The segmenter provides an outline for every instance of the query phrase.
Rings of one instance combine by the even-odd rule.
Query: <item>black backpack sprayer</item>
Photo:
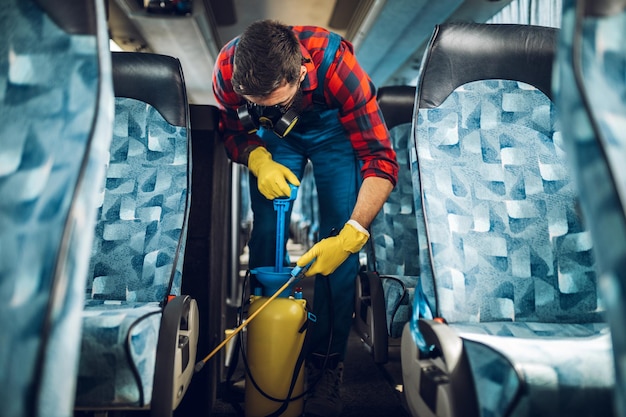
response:
[[[309,319],[314,321],[314,317],[307,312],[306,301],[299,290],[291,291],[294,284],[303,278],[310,265],[292,268],[284,266],[285,216],[291,203],[297,197],[297,187],[291,185],[291,195],[287,198],[278,198],[274,200],[274,208],[277,212],[276,258],[274,266],[256,268],[251,271],[263,287],[262,292],[251,295],[248,317],[217,346],[214,350],[195,366],[196,373],[240,331],[247,327],[245,401],[245,417],[274,416],[297,417],[302,415],[304,403],[304,357],[303,350],[307,324]]]

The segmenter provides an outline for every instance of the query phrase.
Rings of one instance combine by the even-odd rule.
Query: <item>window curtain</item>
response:
[[[559,28],[561,24],[562,0],[514,0],[506,6],[497,14],[492,17],[487,23],[515,23],[544,26]]]

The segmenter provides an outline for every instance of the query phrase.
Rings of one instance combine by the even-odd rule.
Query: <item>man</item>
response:
[[[287,26],[275,21],[266,20],[252,23],[241,36],[231,41],[220,51],[213,74],[213,90],[221,111],[220,127],[228,156],[234,161],[248,166],[250,173],[250,192],[254,220],[249,246],[251,268],[274,265],[275,259],[276,214],[272,199],[290,196],[290,184],[299,185],[307,160],[312,162],[319,201],[321,234],[328,236],[316,244],[297,261],[299,267],[311,263],[307,276],[316,275],[314,309],[318,323],[310,329],[311,353],[307,358],[308,378],[319,382],[311,387],[305,405],[306,416],[337,416],[343,410],[338,391],[352,318],[355,280],[359,268],[358,253],[369,237],[367,229],[396,183],[398,167],[387,129],[377,103],[373,84],[356,60],[351,43],[322,28],[309,26]],[[329,280],[332,297],[328,297],[327,283],[323,280]]]

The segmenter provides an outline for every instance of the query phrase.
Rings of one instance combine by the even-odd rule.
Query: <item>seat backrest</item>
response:
[[[411,137],[411,126],[415,96],[415,86],[389,86],[379,88],[377,98],[378,102],[388,128],[399,166],[399,178],[396,186],[384,204],[382,209],[372,223],[371,228],[373,252],[368,257],[370,268],[382,274],[401,275],[419,275],[419,265],[416,258],[417,248],[413,190],[408,155],[408,144]]]
[[[626,63],[626,9],[623,1],[579,2],[565,0],[563,4],[563,22],[558,52],[557,71],[559,82],[554,89],[563,125],[563,134],[580,194],[580,207],[593,238],[597,260],[601,293],[611,330],[616,369],[616,407],[619,416],[626,416],[626,369],[623,365],[626,359],[626,331],[623,324],[626,313],[626,195],[626,81],[623,74]]]
[[[570,178],[554,106],[551,100],[551,74],[558,30],[552,28],[512,25],[446,24],[436,28],[425,56],[418,82],[415,134],[416,157],[414,180],[419,191],[416,211],[424,215],[417,221],[421,239],[426,240],[428,253],[420,257],[422,277],[432,274],[438,314],[449,321],[487,321],[592,322],[601,320],[590,235],[582,226],[577,210],[577,194]]]
[[[164,301],[168,295],[180,295],[181,280],[190,200],[190,185],[191,177],[189,113],[181,65],[177,59],[164,55],[120,52],[112,54],[115,97],[115,122],[103,201],[98,220],[91,267],[92,274],[87,290],[87,298],[141,302]]]
[[[68,416],[72,414],[76,381],[85,278],[88,268],[99,190],[103,181],[113,117],[113,93],[104,1],[80,0],[72,3],[71,10],[52,1],[9,0],[3,3],[0,21],[0,98],[0,293],[4,297],[0,309],[0,327],[3,333],[0,348],[0,398],[3,416]]]
[[[382,208],[370,226],[371,237],[365,249],[368,270],[377,272],[381,278],[385,302],[387,329],[388,334],[393,337],[400,337],[404,325],[410,317],[413,293],[419,273],[419,264],[417,256],[417,236],[408,149],[411,136],[411,126],[415,96],[415,86],[386,86],[378,89],[377,100],[387,126],[399,166],[398,179],[396,186],[387,199]]]

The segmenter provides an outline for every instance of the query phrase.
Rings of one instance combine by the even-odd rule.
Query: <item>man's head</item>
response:
[[[235,92],[244,97],[247,101],[264,106],[271,106],[276,105],[288,107],[292,105],[294,100],[298,94],[299,86],[306,76],[306,68],[302,64],[302,55],[299,42],[290,28],[278,22],[270,20],[263,20],[251,24],[240,37],[235,51],[234,62],[234,70],[232,81]]]

